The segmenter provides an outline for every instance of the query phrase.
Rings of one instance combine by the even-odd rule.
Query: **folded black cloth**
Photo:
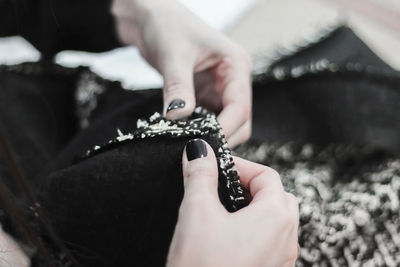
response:
[[[83,266],[163,266],[182,196],[181,158],[183,148],[188,139],[201,137],[211,144],[217,154],[220,171],[219,190],[222,203],[231,211],[242,207],[244,193],[240,187],[219,129],[212,114],[198,108],[189,120],[175,123],[167,121],[155,113],[162,110],[162,95],[160,90],[132,91],[123,90],[119,83],[103,80],[84,68],[70,69],[42,63],[0,67],[0,124],[3,134],[12,147],[25,176],[29,179],[41,210],[45,212],[56,233]],[[302,256],[298,264],[302,266],[338,264],[342,266],[351,265],[356,259],[366,263],[376,261],[396,264],[396,250],[383,246],[381,240],[397,241],[400,231],[389,222],[398,220],[400,214],[391,208],[395,206],[395,193],[385,195],[382,206],[360,211],[357,216],[346,218],[357,221],[357,231],[341,232],[350,202],[363,200],[348,197],[366,188],[371,199],[377,194],[373,189],[384,190],[397,170],[396,159],[400,150],[399,132],[400,128],[399,112],[396,106],[400,97],[398,89],[400,78],[398,73],[373,54],[351,30],[341,26],[319,40],[266,66],[262,74],[255,76],[253,84],[253,134],[247,147],[238,148],[240,155],[275,167],[282,172],[284,185],[300,198]],[[30,209],[13,178],[1,152],[0,173],[20,201],[20,205],[25,211],[60,265],[67,264],[43,226],[33,215],[38,206]],[[16,226],[10,223],[7,213],[0,213],[3,228],[24,242]],[[373,153],[374,162],[365,152],[364,145],[369,151],[382,150],[395,160],[388,162],[388,157],[380,158]],[[334,244],[324,242],[330,230],[344,234],[335,236]],[[391,169],[377,180],[367,173],[382,172],[386,167]],[[32,260],[32,265],[45,266],[37,253]],[[373,221],[374,228],[365,227],[365,217]],[[360,242],[367,242],[373,249],[364,250]],[[350,158],[336,155],[347,151],[351,154]],[[322,190],[323,194],[308,194],[313,190]],[[310,219],[310,209],[319,210]],[[342,213],[338,218],[334,210]],[[363,163],[372,164],[368,169]],[[313,143],[311,148],[304,143]],[[340,179],[343,173],[347,179]]]
[[[77,251],[78,259],[86,266],[120,266],[132,261],[139,266],[160,266],[164,264],[173,232],[183,191],[181,165],[182,151],[187,141],[193,138],[201,138],[209,143],[215,150],[219,168],[219,189],[221,201],[229,211],[235,211],[246,203],[230,154],[214,116],[198,108],[190,120],[173,122],[165,120],[156,112],[149,121],[139,120],[143,126],[130,133],[115,132],[115,138],[101,146],[95,146],[86,154],[86,158],[67,168],[49,175],[41,185],[43,194],[39,202],[46,211],[59,236],[69,244],[72,251]]]
[[[242,188],[223,134],[214,114],[198,107],[190,118],[180,121],[167,121],[157,112],[162,110],[162,93],[160,89],[141,91],[124,91],[118,83],[105,81],[84,68],[73,70],[37,64],[26,64],[15,67],[4,67],[2,80],[4,84],[3,100],[9,104],[2,106],[5,135],[19,157],[26,174],[35,190],[37,203],[25,210],[32,219],[37,209],[43,211],[56,233],[83,266],[122,266],[133,261],[140,266],[159,266],[164,264],[177,218],[178,210],[183,194],[183,182],[181,161],[184,145],[191,139],[202,138],[212,146],[216,154],[219,171],[219,193],[221,201],[228,211],[235,211],[246,205],[245,193]],[[38,219],[35,227],[54,252],[46,230]],[[10,173],[4,174],[17,196],[22,196]],[[18,234],[17,229],[5,221],[6,230]],[[34,258],[34,263],[40,266],[41,259]],[[69,90],[64,90],[58,83],[65,85]],[[31,148],[37,148],[30,153],[24,153]],[[60,106],[58,101],[66,103]],[[55,252],[55,257],[62,257]],[[24,134],[30,138],[24,139]]]

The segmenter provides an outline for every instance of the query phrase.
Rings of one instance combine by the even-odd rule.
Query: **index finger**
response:
[[[238,157],[234,157],[234,162],[239,173],[241,183],[247,188],[249,188],[250,192],[253,197],[253,201],[259,200],[278,192],[281,193],[284,191],[280,176],[275,170],[269,167],[260,164],[254,163]]]

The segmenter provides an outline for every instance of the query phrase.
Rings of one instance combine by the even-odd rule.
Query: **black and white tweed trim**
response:
[[[197,107],[191,117],[187,120],[182,120],[174,121],[168,120],[163,117],[157,112],[152,115],[149,119],[145,120],[139,119],[137,122],[137,129],[130,133],[123,133],[117,128],[117,136],[103,145],[97,145],[92,149],[87,152],[85,158],[93,156],[116,145],[134,140],[146,139],[161,136],[165,136],[173,138],[182,137],[198,137],[205,136],[211,133],[215,133],[221,144],[216,153],[220,175],[220,179],[219,184],[224,192],[229,198],[229,203],[223,203],[229,211],[236,211],[245,205],[244,191],[240,183],[239,177],[234,165],[232,155],[215,115],[209,112],[205,109],[201,107]]]

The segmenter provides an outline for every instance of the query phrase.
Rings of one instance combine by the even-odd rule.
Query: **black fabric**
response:
[[[21,35],[34,45],[41,52],[44,58],[51,59],[54,54],[63,50],[80,50],[96,52],[106,51],[112,49],[121,45],[117,37],[113,18],[110,12],[111,1],[107,0],[39,0],[35,1],[25,0],[2,0],[0,3],[0,37],[4,36]]]
[[[257,141],[268,140],[286,142],[291,141],[300,143],[311,142],[320,144],[339,143],[356,144],[360,145],[367,144],[379,148],[400,152],[400,114],[397,107],[400,100],[400,93],[399,89],[400,75],[385,75],[376,73],[344,71],[335,73],[325,72],[314,74],[309,74],[297,79],[289,79],[285,81],[269,81],[264,84],[254,84],[254,110],[263,110],[263,112],[255,112],[253,117],[254,125],[252,140]]]
[[[178,208],[182,198],[183,190],[181,170],[181,158],[184,145],[190,138],[186,137],[177,139],[165,138],[151,139],[130,143],[108,152],[102,153],[86,161],[50,175],[47,184],[42,185],[48,192],[45,197],[46,202],[41,201],[49,214],[57,232],[77,256],[79,261],[85,266],[122,266],[128,263],[139,266],[164,266],[177,217]],[[208,142],[215,146],[215,139],[202,137]],[[158,155],[169,155],[164,157]]]
[[[82,161],[74,161],[87,151],[116,137],[118,128],[123,134],[137,129],[136,122],[138,118],[147,118],[162,108],[162,96],[160,90],[139,91],[135,92],[123,90],[118,83],[103,81],[96,83],[99,93],[84,107],[93,107],[86,117],[82,117],[76,102],[76,93],[79,88],[89,88],[88,84],[82,83],[82,77],[89,73],[84,69],[68,69],[37,64],[5,67],[0,71],[1,126],[16,153],[25,173],[34,187],[39,198],[41,206],[48,214],[49,218],[57,233],[84,266],[163,266],[175,222],[179,203],[182,197],[181,154],[188,136],[176,138],[158,137],[127,142],[93,155]],[[381,61],[347,28],[339,28],[321,42],[310,46],[297,53],[290,58],[283,58],[265,70],[265,74],[255,77],[253,85],[253,120],[254,128],[251,142],[314,142],[324,146],[333,143],[368,145],[395,152],[399,150],[399,115],[395,105],[399,97],[399,74]],[[220,145],[217,137],[213,134],[202,136],[216,149]],[[12,185],[12,180],[6,165],[1,163],[2,174]],[[293,75],[293,68],[303,65],[302,75]],[[53,246],[43,227],[40,234]],[[86,120],[90,123],[84,130],[78,127]],[[276,68],[282,68],[284,75],[276,76]],[[43,266],[39,259],[35,257],[34,264]],[[307,247],[307,233],[301,244]],[[8,231],[15,234],[15,229],[9,224]],[[336,53],[344,56],[335,61]],[[22,208],[31,213],[26,203]],[[310,261],[303,260],[305,267]],[[55,256],[59,252],[54,248]]]
[[[324,145],[335,143],[367,145],[396,152],[400,152],[400,113],[396,107],[400,100],[400,74],[380,59],[347,27],[339,27],[320,41],[305,47],[292,55],[284,56],[268,66],[263,74],[254,77],[253,90],[253,128],[252,141],[261,142],[267,140],[271,141],[304,143],[309,142]],[[323,64],[328,65],[323,68]]]
[[[0,68],[0,123],[3,134],[14,150],[24,173],[29,177],[37,176],[42,170],[45,165],[55,157],[77,131],[78,127],[77,119],[74,113],[74,92],[70,89],[75,86],[77,75],[77,71],[68,72],[68,75],[57,75],[57,67],[52,66],[47,75],[32,75],[31,70],[39,68],[46,72],[46,66],[38,66],[34,67],[30,64],[18,66],[19,68],[27,70],[27,73],[18,73],[18,71],[9,71],[7,67]],[[2,164],[2,175],[7,176],[7,168]],[[6,162],[3,158],[1,162]]]
[[[71,250],[76,254],[79,261],[85,266],[122,266],[128,263],[139,266],[161,266],[165,263],[167,252],[172,235],[177,216],[177,210],[182,197],[182,181],[180,160],[183,148],[188,138],[174,140],[146,140],[129,144],[94,157],[89,160],[52,174],[48,178],[48,184],[43,185],[47,192],[45,199],[52,200],[42,203],[50,215],[58,234],[65,240]],[[168,159],[154,155],[156,154],[168,155]]]
[[[286,57],[283,57],[275,62],[271,67],[276,67],[283,66],[287,68],[293,67],[321,59],[326,59],[331,62],[344,66],[351,62],[355,63],[356,62],[364,66],[374,66],[381,69],[388,70],[393,70],[390,66],[377,56],[372,51],[350,28],[343,26],[344,27],[339,27],[327,35],[322,37],[317,43],[307,46],[295,53]]]
[[[118,136],[117,130],[127,133],[136,131],[136,119],[145,118],[162,109],[162,92],[158,89],[134,92],[123,90],[119,83],[105,81],[96,77],[91,81],[105,88],[104,93],[94,97],[98,106],[89,116],[90,126],[84,130],[77,128],[81,119],[78,115],[79,105],[75,100],[80,89],[82,79],[90,72],[84,68],[74,70],[38,64],[25,64],[13,67],[4,67],[0,74],[2,98],[2,129],[6,129],[6,138],[13,147],[25,174],[35,191],[40,209],[44,211],[55,231],[83,266],[121,266],[134,262],[140,266],[162,266],[165,262],[167,253],[177,218],[177,213],[183,193],[181,163],[183,148],[188,140],[199,137],[207,141],[214,148],[218,161],[225,142],[218,127],[205,133],[200,127],[195,133],[176,136],[161,136],[114,145],[102,151],[96,151],[96,155],[83,159],[85,152]],[[240,185],[235,185],[237,174],[232,168],[233,164],[229,163],[225,175],[220,167],[220,194],[222,203],[231,211],[238,209],[244,202],[230,205],[235,198]],[[39,234],[49,242],[49,246],[56,251],[45,227],[35,220],[34,227],[39,227]],[[3,218],[2,223],[7,231],[21,238],[17,228]],[[1,165],[5,171],[2,175],[20,196],[6,165]],[[21,207],[26,213],[28,218],[35,218],[31,203],[21,202]],[[228,189],[221,177],[231,177]],[[40,266],[45,263],[35,258],[34,263]]]

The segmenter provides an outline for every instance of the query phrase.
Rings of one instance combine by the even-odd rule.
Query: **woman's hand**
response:
[[[229,266],[293,266],[298,256],[298,240],[297,236],[299,219],[297,199],[291,194],[284,191],[279,175],[273,169],[238,158],[234,159],[241,177],[242,184],[250,189],[253,199],[248,206],[234,213],[228,213],[219,201],[217,190],[218,171],[215,156],[210,146],[200,139],[194,139],[187,144],[183,157],[183,169],[185,193],[180,209],[178,221],[170,248],[167,265],[171,267],[190,266],[194,267]]]
[[[145,59],[162,74],[164,81],[164,112],[168,119],[177,119],[189,116],[193,111],[197,102],[219,114],[218,118],[230,146],[234,146],[247,140],[251,132],[251,84],[250,77],[251,65],[249,57],[242,49],[227,38],[210,27],[177,2],[173,0],[114,0],[112,11],[115,16],[119,35],[123,43],[137,46]]]

